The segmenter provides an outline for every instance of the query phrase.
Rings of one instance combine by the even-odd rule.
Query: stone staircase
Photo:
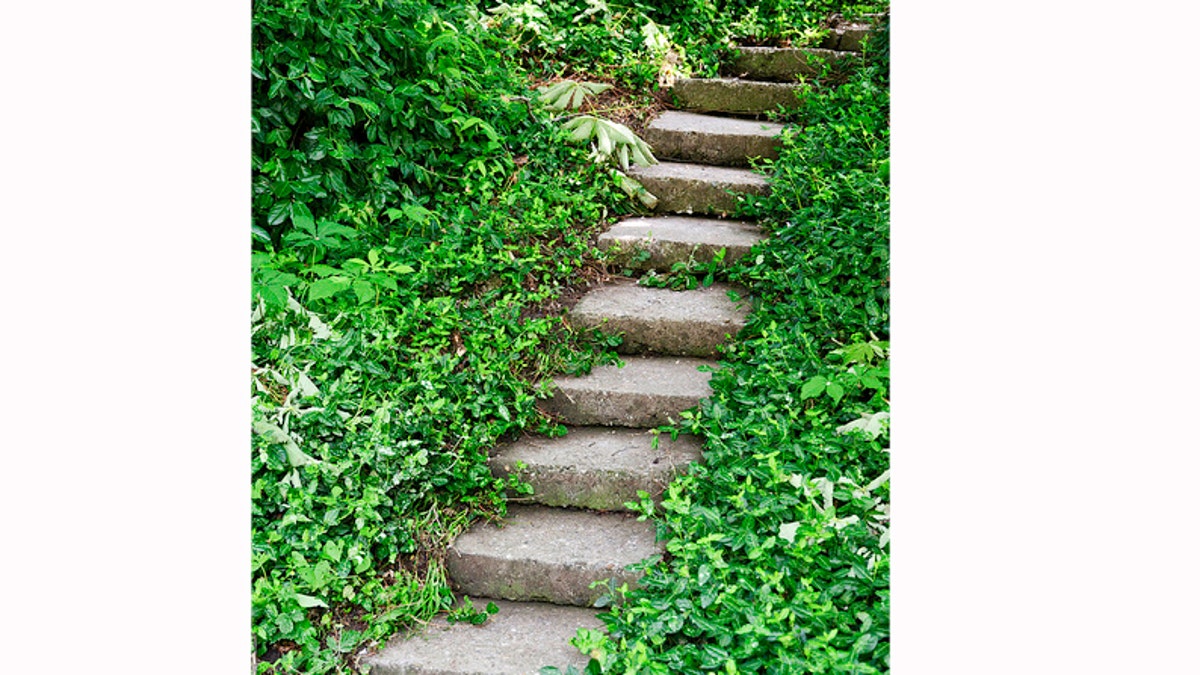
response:
[[[517,473],[535,489],[529,504],[512,502],[503,527],[481,522],[457,538],[447,556],[447,571],[456,590],[482,606],[491,599],[500,609],[482,627],[435,620],[420,634],[396,638],[382,652],[364,659],[374,675],[530,675],[547,665],[584,667],[588,659],[567,643],[579,627],[602,628],[593,606],[604,590],[590,585],[610,579],[633,586],[639,576],[627,567],[663,552],[652,523],[639,521],[623,506],[642,490],[659,497],[671,477],[702,457],[696,438],[661,436],[655,450],[649,429],[672,422],[711,393],[708,383],[718,347],[744,326],[748,303],[734,303],[725,284],[681,292],[639,286],[623,278],[588,292],[569,314],[572,325],[623,336],[624,367],[600,366],[584,377],[555,377],[555,394],[540,407],[569,426],[567,435],[553,439],[531,435],[495,450],[489,462],[494,475]],[[743,48],[732,65],[739,78],[679,80],[673,90],[682,111],[667,111],[650,124],[645,136],[662,162],[630,173],[659,199],[656,216],[624,219],[598,238],[599,246],[613,251],[614,262],[641,271],[667,271],[678,261],[710,262],[724,248],[726,265],[741,257],[764,236],[755,224],[720,218],[734,211],[740,195],[767,193],[768,183],[747,168],[750,157],[775,157],[780,124],[704,113],[754,115],[796,103],[796,75],[812,73],[818,59],[844,58],[848,52],[816,49]],[[862,36],[845,29],[831,38],[833,46],[857,49]]]

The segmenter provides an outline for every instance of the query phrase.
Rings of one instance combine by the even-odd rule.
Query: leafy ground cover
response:
[[[797,26],[800,40],[818,35],[832,2],[618,4],[595,0],[474,6],[462,2],[261,0],[254,2],[253,221],[252,627],[260,673],[352,672],[357,650],[447,609],[451,598],[439,557],[447,543],[473,519],[504,513],[505,482],[490,477],[485,451],[505,434],[524,428],[555,432],[533,408],[542,375],[583,370],[610,355],[595,336],[570,333],[561,320],[562,305],[604,269],[592,236],[638,203],[622,190],[610,164],[599,164],[562,129],[564,115],[541,106],[534,87],[570,76],[617,85],[582,109],[629,122],[654,103],[653,90],[676,73],[711,71],[736,32],[782,33],[777,26]],[[668,561],[650,569],[646,587],[609,618],[615,640],[583,635],[584,645],[601,656],[592,669],[657,672],[668,666],[692,672],[732,667],[748,673],[781,653],[801,653],[808,668],[886,668],[886,545],[878,510],[886,501],[886,343],[886,69],[878,64],[860,78],[809,100],[812,123],[788,139],[773,197],[750,205],[774,236],[731,275],[764,301],[713,383],[717,393],[686,426],[708,438],[707,465],[671,487],[659,530],[675,538]],[[867,432],[837,433],[849,423]]]

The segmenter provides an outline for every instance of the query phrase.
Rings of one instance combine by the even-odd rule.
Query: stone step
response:
[[[672,90],[680,107],[689,110],[749,115],[757,115],[780,109],[798,109],[800,105],[797,95],[805,85],[788,82],[773,82],[734,78],[679,78],[674,84]]]
[[[727,214],[736,211],[740,194],[767,195],[769,188],[766,179],[748,169],[663,161],[648,167],[631,167],[630,175],[659,199],[655,210],[676,213]]]
[[[696,358],[639,356],[625,358],[623,367],[610,365],[593,368],[589,375],[578,377],[559,376],[553,379],[555,390],[552,398],[540,402],[538,408],[570,425],[585,426],[593,425],[650,428],[678,422],[682,411],[696,406],[701,399],[712,394],[708,383],[712,373],[697,370],[702,366],[717,367],[717,363]]]
[[[799,76],[815,76],[821,73],[822,65],[827,62],[833,64],[846,59],[850,59],[860,56],[854,52],[814,48],[739,47],[731,63],[731,71],[741,77],[750,78],[757,80],[773,80],[781,83],[792,82]]]
[[[610,252],[611,260],[618,265],[640,271],[652,270],[668,272],[674,264],[691,260],[703,264],[711,263],[720,249],[726,249],[722,264],[727,267],[748,253],[751,247],[766,237],[757,225],[741,221],[679,216],[631,218],[618,223],[597,238],[599,247]]]
[[[605,335],[624,336],[618,352],[624,354],[654,353],[664,355],[705,357],[717,355],[718,347],[744,327],[749,308],[746,302],[735,303],[729,298],[730,286],[720,283],[685,291],[640,286],[634,280],[620,279],[591,290],[585,294],[570,312],[569,321],[577,329],[598,329]]]
[[[684,471],[689,463],[701,461],[701,443],[695,436],[683,435],[673,442],[668,434],[659,435],[658,449],[652,448],[654,436],[647,431],[596,427],[571,427],[565,436],[554,438],[530,435],[498,448],[489,461],[493,474],[502,478],[514,473],[533,486],[532,501],[549,506],[586,508],[600,511],[625,510],[624,502],[638,502],[638,490],[644,490],[657,500],[672,477]],[[525,468],[517,470],[518,463],[523,463]]]
[[[784,125],[769,122],[721,117],[678,111],[665,111],[647,126],[644,136],[658,158],[728,166],[748,166],[750,157],[774,158],[778,157],[778,138]]]
[[[541,603],[522,603],[494,600],[499,611],[480,626],[464,623],[449,624],[443,616],[438,616],[418,634],[393,638],[383,650],[362,660],[370,669],[370,675],[535,675],[542,666],[566,667],[572,665],[582,670],[589,658],[569,643],[579,628],[603,629],[603,623],[597,618],[595,610]],[[483,611],[488,601],[472,599],[475,609]]]
[[[839,25],[831,29],[829,34],[825,37],[820,45],[821,48],[851,52],[862,52],[862,43],[872,28],[871,24],[856,22],[852,23],[848,22]]]
[[[467,596],[523,601],[541,601],[565,605],[592,606],[606,590],[588,588],[593,582],[612,579],[618,587],[623,584],[635,585],[641,573],[629,571],[626,567],[661,553],[662,549],[655,540],[655,525],[650,522],[640,522],[630,514],[604,513],[537,506],[510,505],[503,527],[488,523],[478,523],[456,539],[446,555],[446,567],[453,586]]]

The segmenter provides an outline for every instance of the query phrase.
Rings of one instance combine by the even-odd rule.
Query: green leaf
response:
[[[310,302],[320,300],[334,295],[351,287],[351,281],[346,276],[335,276],[315,281],[308,285],[308,298]]]
[[[824,392],[826,388],[827,381],[824,376],[818,375],[809,379],[802,385],[800,393],[802,399],[814,398]]]
[[[826,389],[826,393],[836,402],[840,401],[844,394],[844,387],[840,384],[836,382],[829,382]]]
[[[263,228],[256,225],[252,225],[252,238],[266,244],[271,244],[271,239],[269,233]]]
[[[350,96],[347,100],[356,104],[363,108],[370,115],[375,116],[379,114],[379,107],[373,102],[365,98],[354,96]]]
[[[318,598],[304,594],[296,593],[296,598],[299,605],[304,608],[320,607],[324,608],[328,608],[326,602]]]
[[[316,235],[316,229],[313,215],[306,205],[300,202],[294,202],[291,209],[293,223],[296,227],[309,233],[314,236]]]
[[[267,220],[269,225],[273,226],[278,225],[286,220],[290,212],[290,203],[281,201],[274,204],[268,212]]]
[[[352,282],[352,287],[357,296],[360,303],[365,304],[370,302],[376,298],[376,290],[373,284],[365,280],[359,279]]]

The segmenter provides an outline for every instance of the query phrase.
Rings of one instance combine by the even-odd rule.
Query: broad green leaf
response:
[[[290,203],[281,201],[274,204],[268,212],[268,225],[275,226],[285,221],[290,212]]]
[[[597,118],[589,116],[581,116],[568,121],[563,128],[571,133],[571,139],[577,142],[581,142],[591,138],[595,130]]]
[[[318,225],[317,231],[320,237],[325,237],[338,236],[353,239],[358,236],[358,231],[353,228],[341,224],[334,221],[322,219]]]
[[[376,290],[374,285],[367,281],[360,279],[352,282],[352,288],[356,294],[360,303],[365,304],[370,302],[376,298]]]
[[[337,293],[350,288],[351,282],[346,276],[336,276],[315,281],[308,285],[308,298],[310,302],[320,300],[334,295]]]
[[[318,607],[327,608],[329,607],[324,601],[319,598],[300,593],[296,593],[296,598],[301,607],[306,608]]]
[[[602,120],[597,120],[595,127],[595,135],[598,152],[602,155],[607,157],[613,152],[613,141],[609,133],[609,128],[602,124]]]
[[[836,402],[840,401],[844,394],[844,388],[841,384],[834,382],[827,382],[826,393]]]
[[[252,238],[266,244],[271,244],[271,239],[269,234],[263,227],[256,225],[252,225]]]
[[[352,96],[347,99],[363,108],[365,112],[373,116],[379,115],[379,108],[375,103],[365,98],[356,96]]]
[[[293,223],[296,227],[309,233],[314,236],[316,235],[315,223],[312,214],[306,205],[300,202],[294,202],[291,209]]]
[[[814,398],[826,390],[827,381],[824,376],[818,375],[809,379],[802,385],[800,393],[802,399]]]

